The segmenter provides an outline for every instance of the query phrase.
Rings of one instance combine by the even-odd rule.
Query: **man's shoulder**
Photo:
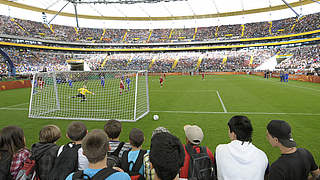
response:
[[[109,176],[106,180],[129,180],[131,179],[129,175],[127,173],[121,172],[117,172]]]
[[[216,148],[216,152],[224,150],[226,147],[227,149],[228,144],[219,144]]]
[[[114,173],[104,180],[130,180],[130,176],[126,173],[122,172],[118,172]],[[91,177],[93,177],[97,172],[98,174],[99,170],[93,169],[85,169],[84,172],[84,174],[86,174],[90,176]],[[72,173],[67,176],[66,180],[72,180],[72,175],[73,177],[74,173]]]

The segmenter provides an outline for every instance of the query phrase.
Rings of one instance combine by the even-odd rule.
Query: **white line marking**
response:
[[[20,106],[27,104],[29,104],[29,102],[25,103],[24,103],[12,105],[4,107],[2,108],[8,108]]]
[[[192,93],[207,92],[215,92],[215,90],[179,90],[181,91],[175,90],[150,90],[150,92],[176,92],[183,93],[181,92],[186,93]]]
[[[0,108],[0,110],[26,110],[26,111],[30,109],[26,108],[11,108],[3,107],[5,108]]]
[[[320,116],[320,114],[318,113],[283,113],[279,112],[281,113],[274,112],[276,113],[270,112],[204,112],[198,111],[200,112],[194,111],[149,111],[151,112],[155,112],[172,113],[189,114],[246,114],[263,115],[297,115],[314,116]]]
[[[222,106],[225,113],[227,113],[227,110],[222,100],[218,91],[216,91],[216,92],[218,96]]]

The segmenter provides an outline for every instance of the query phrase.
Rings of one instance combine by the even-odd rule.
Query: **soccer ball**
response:
[[[158,120],[159,118],[159,116],[158,115],[154,115],[153,118],[153,120]]]

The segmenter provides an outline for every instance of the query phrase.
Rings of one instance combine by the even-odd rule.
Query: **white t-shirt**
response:
[[[234,140],[228,144],[221,144],[216,147],[215,157],[216,161],[217,169],[217,175],[219,180],[264,180],[264,176],[267,168],[268,168],[268,160],[266,154],[251,143],[247,142],[243,142],[238,140]]]

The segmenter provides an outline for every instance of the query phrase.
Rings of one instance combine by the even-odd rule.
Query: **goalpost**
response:
[[[55,72],[37,73],[33,75],[33,79],[30,102],[29,109],[29,118],[35,118],[58,119],[87,120],[108,120],[113,119],[121,121],[136,121],[148,114],[149,110],[148,77],[148,71],[141,71],[130,70],[126,71],[102,71],[80,72],[75,71],[69,72]],[[81,88],[87,89],[90,92],[85,92],[84,96],[80,94]],[[123,83],[123,88],[120,88],[121,80]]]

